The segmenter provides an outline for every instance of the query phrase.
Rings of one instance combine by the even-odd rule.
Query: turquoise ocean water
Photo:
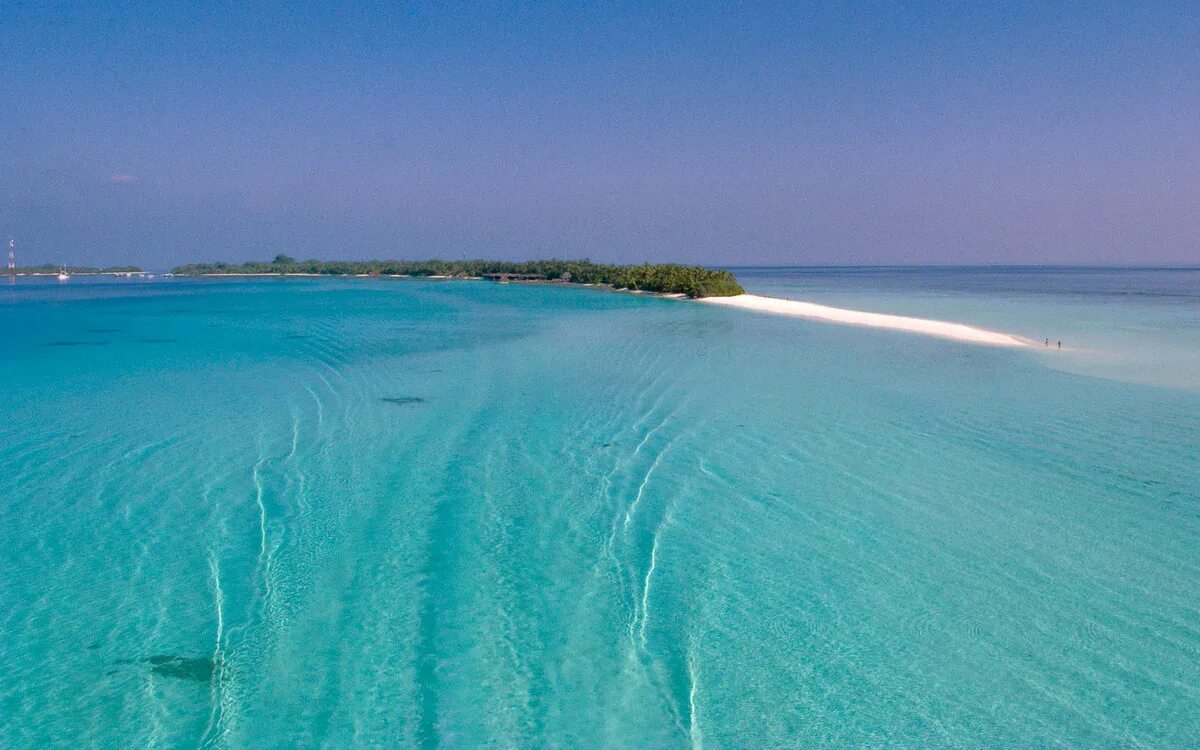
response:
[[[556,746],[561,747],[1197,747],[1200,737],[1200,271],[975,269],[748,269],[738,274],[749,290],[867,309],[957,320],[1064,343],[1072,352],[1014,351],[588,289],[408,280],[296,280],[0,281],[0,747]]]

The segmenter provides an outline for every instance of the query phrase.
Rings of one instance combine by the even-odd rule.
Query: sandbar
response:
[[[706,297],[699,300],[704,303],[768,313],[793,316],[835,323],[888,329],[933,336],[978,344],[1011,347],[1028,347],[1033,343],[1012,335],[952,322],[846,309],[807,302],[748,294],[727,297]]]

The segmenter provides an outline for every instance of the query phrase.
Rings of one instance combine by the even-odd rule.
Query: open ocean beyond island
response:
[[[747,290],[850,307],[954,320],[1063,344],[1078,351],[1012,350],[591,289],[446,281],[338,279],[0,280],[0,747],[134,747],[429,746],[786,747],[1196,747],[1200,740],[1200,271],[1044,269],[744,269],[737,272]]]

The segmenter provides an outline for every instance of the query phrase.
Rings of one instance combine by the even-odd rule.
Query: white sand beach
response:
[[[1011,335],[951,322],[852,310],[827,306],[808,302],[746,294],[728,297],[709,297],[698,300],[705,303],[762,312],[800,317],[836,323],[889,329],[934,336],[978,344],[1013,347],[1029,347],[1032,343]]]

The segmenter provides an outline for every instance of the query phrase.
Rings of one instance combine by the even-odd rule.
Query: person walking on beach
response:
[[[1048,349],[1049,342],[1048,338],[1046,339],[1045,340],[1045,347],[1047,347]]]
[[[1058,340],[1057,344],[1057,348],[1060,349],[1062,348],[1062,344],[1061,340]]]

